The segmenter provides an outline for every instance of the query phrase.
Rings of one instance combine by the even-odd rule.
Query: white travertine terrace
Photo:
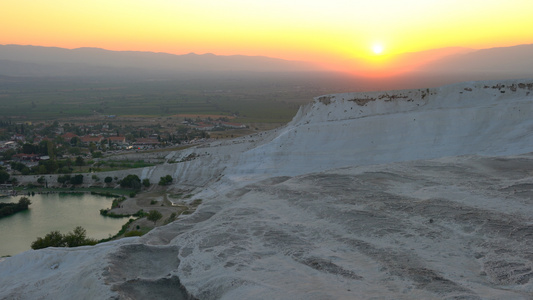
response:
[[[91,247],[29,251],[0,261],[0,298],[43,299],[135,299],[155,297],[162,299],[415,299],[530,299],[533,291],[533,154],[533,100],[533,79],[460,83],[439,88],[328,95],[315,98],[313,103],[303,107],[289,124],[276,130],[168,154],[166,164],[127,172],[155,182],[162,176],[172,173],[176,186],[197,187],[193,199],[202,198],[203,202],[196,212],[138,238],[128,238]]]

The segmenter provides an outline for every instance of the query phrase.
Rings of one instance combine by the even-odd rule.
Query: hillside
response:
[[[223,56],[211,54],[198,54],[192,53],[181,55],[162,53],[131,51],[113,51],[96,48],[86,48],[68,49],[53,47],[10,45],[0,45],[0,75],[15,76],[129,76],[135,75],[140,76],[182,74],[213,72],[297,72],[318,70],[318,67],[310,63],[257,56],[245,56],[241,55]]]
[[[174,189],[195,188],[191,201],[202,198],[202,204],[193,215],[183,217],[140,238],[130,238],[91,247],[29,251],[0,262],[0,298],[142,298],[146,297],[196,299],[365,299],[369,298],[422,299],[529,299],[533,291],[532,235],[533,231],[532,180],[533,150],[533,80],[467,82],[438,88],[327,95],[318,97],[309,105],[302,107],[290,123],[273,131],[168,154],[167,164],[130,171],[155,182],[161,176],[171,173],[175,180]]]
[[[301,61],[294,61],[262,56],[199,54],[192,53],[179,55],[163,53],[132,51],[114,51],[97,48],[79,48],[75,49],[22,45],[0,45],[0,76],[66,77],[146,78],[176,76],[184,76],[189,79],[194,75],[226,76],[230,73],[244,73],[248,76],[258,76],[253,73],[299,73],[339,71],[339,68],[327,68],[316,63]],[[380,86],[381,81],[391,81],[384,86],[399,86],[403,88],[422,85],[418,82],[430,81],[431,86],[441,85],[445,83],[473,80],[508,79],[524,78],[533,76],[533,61],[531,57],[533,43],[515,46],[483,49],[474,49],[454,47],[404,53],[393,55],[384,55],[385,64],[375,64],[359,58],[354,58],[345,62],[345,66],[352,66],[351,71],[341,67],[341,73],[358,84]],[[384,74],[377,78],[372,77],[375,72]]]
[[[533,62],[531,55],[533,52],[533,44],[526,44],[509,47],[503,47],[483,49],[466,53],[461,53],[445,57],[425,64],[420,67],[419,71],[430,73],[447,74],[456,74],[456,76],[466,76],[473,73],[479,77],[492,78],[501,78],[505,76],[515,76],[516,78],[532,76]]]

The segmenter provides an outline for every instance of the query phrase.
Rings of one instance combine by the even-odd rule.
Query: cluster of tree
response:
[[[9,173],[4,169],[2,169],[4,168],[0,169],[0,184],[4,184],[8,182],[10,177]]]
[[[171,175],[167,175],[163,177],[160,177],[160,180],[158,184],[162,186],[170,185],[172,183],[173,179]]]
[[[131,175],[128,175],[120,181],[120,186],[124,188],[131,188],[137,190],[139,190],[141,187],[141,182],[140,178],[136,175],[129,174]]]
[[[17,153],[16,150],[12,149],[8,149],[0,153],[2,154],[3,160],[11,160],[14,154],[15,155]],[[1,139],[1,134],[0,137]]]
[[[28,143],[23,144],[20,150],[21,153],[30,154],[37,154],[42,156],[52,154],[51,152],[52,152],[55,147],[51,141],[41,141],[40,143],[36,145]]]
[[[101,158],[103,157],[103,153],[100,151],[96,151],[92,152],[92,157],[95,158]]]
[[[47,234],[44,238],[38,237],[35,241],[31,243],[31,248],[35,250],[50,247],[75,247],[89,245],[94,245],[98,242],[96,239],[86,238],[86,231],[82,226],[77,226],[73,231],[66,234],[62,234],[58,231],[53,231]]]
[[[11,215],[21,211],[27,210],[31,202],[28,198],[24,197],[23,197],[19,199],[18,203],[0,203],[0,218],[3,217]]]
[[[116,214],[116,213],[109,211],[112,209],[100,209],[100,215],[114,218],[118,218],[129,217],[133,216],[134,217],[141,218],[147,215],[148,214],[141,209],[135,213],[133,214]]]
[[[192,140],[196,138],[210,138],[210,134],[203,130],[200,130],[187,126],[179,125],[176,132],[172,134],[169,134],[167,138],[166,138],[169,142],[180,143],[183,141],[188,141]],[[195,122],[189,119],[189,123],[194,124]]]
[[[27,127],[29,126],[25,124],[17,124],[13,123],[10,121],[3,121],[0,123],[0,127],[5,128],[7,129],[1,132],[3,133],[0,133],[0,138],[3,140],[9,140],[9,139],[13,133],[20,134],[24,134],[28,131]]]
[[[72,176],[68,174],[60,176],[57,177],[57,179],[58,183],[65,184],[69,184],[69,183],[73,185],[78,185],[83,183],[83,178],[84,176],[80,174]]]
[[[81,166],[85,165],[84,159],[79,155],[74,162],[69,158],[62,160],[57,160],[53,159],[47,160],[43,160],[39,161],[38,165],[31,168],[20,162],[11,162],[12,169],[19,171],[22,175],[43,174],[54,174],[58,173],[65,174],[71,173],[73,170],[72,166]]]

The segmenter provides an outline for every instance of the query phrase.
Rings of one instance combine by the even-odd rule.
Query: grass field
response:
[[[310,102],[314,96],[342,89],[337,81],[324,75],[278,74],[253,74],[249,76],[241,75],[229,75],[225,77],[207,76],[151,80],[106,78],[30,78],[0,77],[0,118],[5,119],[28,121],[45,120],[57,120],[73,117],[113,115],[119,116],[132,115],[148,117],[182,115],[211,115],[236,116],[232,121],[242,123],[285,123],[293,117],[300,105]]]

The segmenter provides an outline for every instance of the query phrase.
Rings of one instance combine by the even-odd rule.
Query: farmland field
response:
[[[293,117],[300,105],[310,102],[314,96],[351,89],[353,85],[348,79],[324,73],[299,74],[255,74],[197,75],[169,78],[97,78],[93,77],[79,78],[53,77],[0,77],[0,118],[19,121],[54,120],[76,117],[107,116],[114,115],[119,116],[160,117],[182,115],[219,115],[232,117],[232,121],[242,123],[285,123]]]

